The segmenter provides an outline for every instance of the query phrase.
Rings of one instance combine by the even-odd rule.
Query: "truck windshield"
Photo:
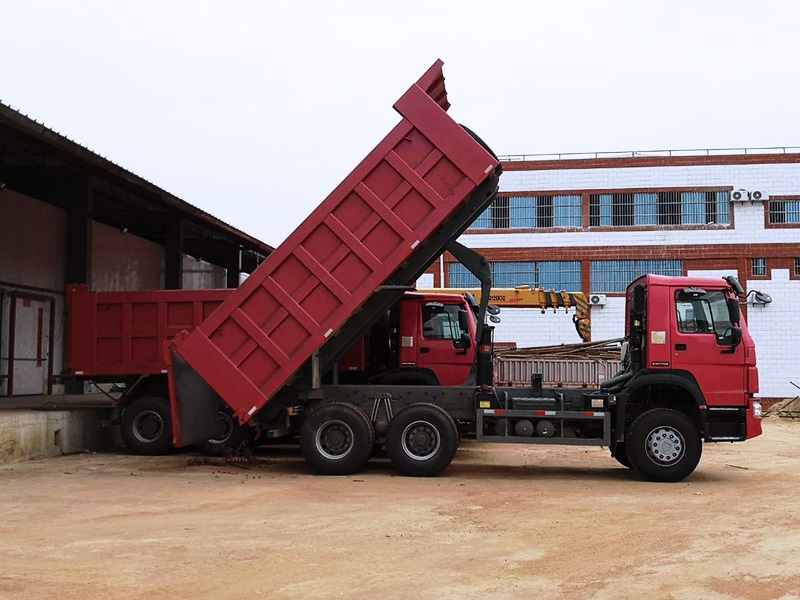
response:
[[[426,305],[422,307],[423,324],[423,336],[427,339],[444,339],[456,341],[460,339],[461,335],[461,331],[459,325],[458,312],[461,307],[457,305],[431,306]]]
[[[721,340],[732,326],[729,317],[725,294],[721,292],[709,292],[700,298],[694,299],[676,299],[677,319],[679,331],[685,333],[714,334]]]

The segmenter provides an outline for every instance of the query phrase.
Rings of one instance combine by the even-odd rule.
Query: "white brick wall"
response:
[[[794,397],[800,393],[789,381],[800,385],[800,329],[797,317],[797,299],[800,294],[800,280],[790,280],[788,269],[772,269],[771,279],[766,281],[753,281],[749,287],[769,294],[773,301],[767,305],[750,305],[748,309],[748,328],[755,342],[759,369],[760,387],[760,397]]]
[[[549,309],[544,315],[539,308],[508,308],[502,307],[500,315],[501,323],[497,324],[494,338],[496,342],[516,342],[518,348],[580,343],[581,340],[572,321],[573,311],[566,313],[562,308],[556,313]]]
[[[674,188],[698,186],[732,186],[736,189],[759,190],[766,195],[787,195],[800,194],[800,164],[744,165],[583,169],[570,169],[539,171],[507,171],[500,178],[501,191],[509,192],[643,188]],[[613,232],[575,232],[490,234],[468,233],[459,241],[472,248],[557,247],[602,246],[608,245],[625,246],[704,244],[781,243],[797,243],[800,239],[800,229],[764,229],[764,202],[733,203],[735,229],[648,231],[626,231],[623,235]]]
[[[625,297],[608,297],[605,305],[601,307],[597,306],[591,307],[592,334],[592,341],[599,341],[623,337],[625,333]]]
[[[754,164],[740,165],[609,168],[597,169],[562,169],[542,171],[506,171],[501,178],[501,191],[513,192],[600,190],[607,189],[677,188],[699,186],[729,186],[735,189],[758,190],[769,196],[800,195],[800,164]],[[460,241],[471,248],[543,248],[609,246],[662,246],[698,244],[711,245],[764,243],[779,244],[800,243],[800,228],[764,229],[764,203],[733,203],[735,229],[602,232],[507,233],[501,234],[466,233]],[[747,325],[756,343],[760,377],[760,397],[792,397],[800,393],[790,382],[800,383],[800,321],[797,317],[796,298],[800,297],[800,280],[790,280],[788,271],[773,269],[769,280],[753,281],[749,287],[771,294],[773,302],[766,306],[750,306]],[[496,337],[497,341],[516,341],[520,347],[577,342],[578,338],[571,324],[571,315],[542,315],[534,309],[504,309]],[[624,298],[610,297],[604,308],[594,308],[592,314],[592,339],[597,340],[617,338],[624,334]],[[692,271],[690,275],[720,277],[730,272],[704,270]]]

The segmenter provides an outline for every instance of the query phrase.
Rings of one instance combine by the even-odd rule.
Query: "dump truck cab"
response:
[[[683,412],[696,423],[705,441],[740,441],[761,435],[761,405],[755,398],[758,388],[755,346],[739,307],[740,297],[745,293],[734,277],[722,279],[646,275],[632,282],[626,292],[626,343],[623,347],[625,371],[602,385],[604,389],[615,390],[621,406],[617,419],[631,420],[646,407],[669,406]]]

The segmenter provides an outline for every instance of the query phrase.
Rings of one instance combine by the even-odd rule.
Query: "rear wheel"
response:
[[[146,396],[133,401],[125,408],[120,421],[120,433],[127,448],[135,454],[146,455],[159,455],[167,453],[172,448],[172,424],[169,404],[163,399],[152,396]]]
[[[642,414],[634,420],[626,436],[626,452],[632,467],[639,474],[650,481],[673,482],[681,481],[692,473],[699,463],[702,453],[702,442],[699,430],[690,418],[678,411],[670,409],[653,409]]]
[[[455,456],[459,441],[459,434],[455,423],[448,413],[436,405],[419,403],[411,405],[399,413],[392,419],[386,434],[386,449],[390,459],[402,474],[410,476],[434,476],[448,467]]]
[[[370,457],[375,446],[375,435],[373,425],[363,410],[353,405],[342,403],[330,403],[322,406],[310,414],[303,424],[300,433],[300,447],[305,460],[321,475],[349,475],[359,470]]]
[[[218,438],[212,438],[200,444],[200,451],[207,456],[222,456],[229,451],[233,452],[238,450],[243,447],[248,447],[253,443],[255,436],[255,430],[252,426],[246,425],[241,425],[233,414],[229,409],[219,409],[219,416],[221,432]]]

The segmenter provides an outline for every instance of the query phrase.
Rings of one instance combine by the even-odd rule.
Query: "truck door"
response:
[[[459,319],[459,311],[466,310],[462,304],[444,304],[436,302],[421,303],[421,335],[419,339],[419,351],[417,367],[431,369],[437,376],[441,386],[456,386],[465,383],[468,379],[472,366],[474,354],[473,342],[474,334],[469,331],[469,327],[462,328],[464,318]]]
[[[672,369],[681,369],[691,372],[699,384],[709,406],[741,405],[744,401],[745,379],[744,348],[742,344],[735,347],[731,344],[731,324],[726,303],[726,294],[721,291],[709,291],[697,297],[691,297],[682,290],[673,290],[674,307],[670,338],[672,358]]]

